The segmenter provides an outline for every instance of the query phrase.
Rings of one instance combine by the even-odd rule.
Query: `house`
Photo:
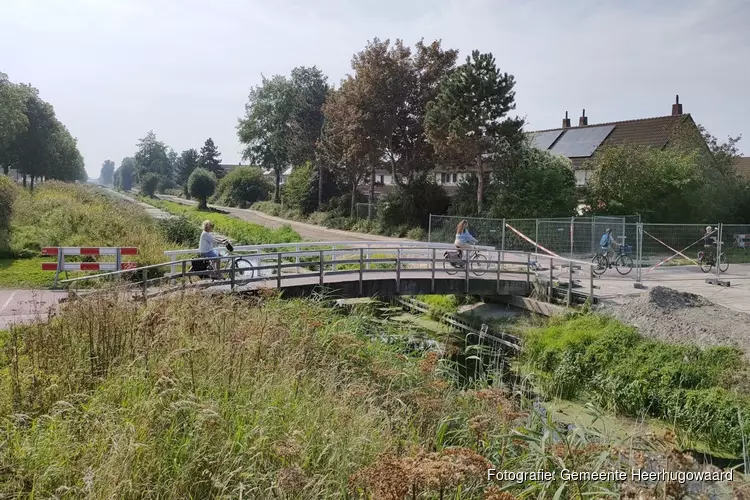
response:
[[[750,181],[750,157],[741,157],[737,158],[734,164],[735,170],[738,175],[744,179]]]
[[[293,166],[289,166],[282,172],[280,180],[280,185],[285,185],[286,181],[291,174],[293,170]],[[264,177],[273,185],[275,185],[275,173],[273,169],[268,169],[263,171]]]
[[[567,157],[572,163],[577,185],[582,186],[588,182],[592,174],[591,166],[588,160],[599,151],[608,146],[620,145],[653,147],[660,149],[671,147],[679,147],[683,144],[701,144],[705,147],[705,142],[696,124],[690,114],[683,114],[683,108],[677,96],[670,115],[639,119],[593,124],[589,124],[584,108],[577,127],[572,126],[567,111],[561,128],[528,132],[533,145],[538,148]]]
[[[224,171],[224,175],[228,174],[229,172],[238,167],[242,166],[244,165],[238,164],[220,164],[219,167]]]

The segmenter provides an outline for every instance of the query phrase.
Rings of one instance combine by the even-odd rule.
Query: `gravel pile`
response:
[[[681,292],[665,287],[658,286],[635,298],[630,298],[625,304],[606,304],[603,311],[626,323],[636,326],[641,334],[655,339],[678,344],[693,344],[701,346],[732,346],[740,348],[745,354],[746,359],[750,360],[750,314],[737,312],[714,303],[702,296],[685,292]]]

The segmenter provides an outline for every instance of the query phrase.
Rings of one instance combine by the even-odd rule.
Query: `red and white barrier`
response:
[[[54,286],[56,287],[60,273],[71,271],[115,271],[133,269],[137,267],[137,263],[133,262],[122,262],[122,256],[127,255],[137,255],[137,248],[133,247],[44,247],[41,252],[43,256],[56,256],[58,261],[42,263],[42,271],[55,271]],[[66,256],[115,256],[115,262],[65,262]]]

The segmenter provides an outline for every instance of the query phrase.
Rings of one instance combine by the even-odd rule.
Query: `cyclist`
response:
[[[714,236],[715,230],[710,225],[706,227],[704,235],[703,234],[704,253],[705,257],[710,255],[713,256],[713,248],[716,243],[716,237]]]
[[[612,230],[608,227],[605,232],[600,239],[599,245],[603,254],[609,258],[609,253],[611,252],[614,254],[613,246],[616,250],[617,244],[615,240],[612,236]]]
[[[473,245],[477,243],[477,241],[470,233],[468,229],[468,220],[461,220],[456,227],[456,233],[454,243],[458,250],[457,255],[458,259],[462,259],[462,249],[471,249]]]
[[[202,222],[202,231],[199,242],[199,254],[201,258],[220,257],[214,249],[217,243],[222,244],[226,244],[228,240],[216,237],[212,234],[213,230],[213,224],[209,219]],[[211,266],[216,270],[220,270],[220,262],[218,259],[215,261],[209,261]]]

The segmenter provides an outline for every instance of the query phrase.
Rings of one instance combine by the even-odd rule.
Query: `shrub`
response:
[[[214,174],[203,168],[196,168],[189,177],[188,182],[188,190],[191,195],[199,200],[199,209],[207,209],[207,199],[213,195],[216,188],[217,180]]]
[[[18,188],[14,184],[9,178],[4,176],[0,178],[0,255],[10,253],[10,228],[12,211]]]
[[[303,165],[294,168],[283,189],[284,204],[304,215],[314,212],[318,207],[319,170],[313,166],[309,161]],[[323,194],[322,199],[324,204],[333,197],[341,195],[342,191],[341,187],[337,184],[335,179],[325,168],[323,171]]]
[[[413,240],[420,241],[427,241],[427,232],[423,228],[419,227],[417,228],[413,228],[406,232],[406,238]]]
[[[272,187],[265,179],[260,168],[247,166],[235,168],[219,181],[216,194],[216,198],[219,203],[230,206],[238,206],[244,208],[258,201],[265,200]]]
[[[168,240],[180,245],[187,246],[191,248],[197,247],[201,232],[200,226],[184,216],[177,216],[160,220],[159,223],[160,228]]]
[[[143,176],[139,185],[141,192],[149,197],[153,197],[156,192],[160,179],[156,174],[152,173],[148,173]]]
[[[169,191],[179,188],[176,182],[174,182],[170,177],[160,176],[157,187],[157,192],[161,194],[165,194]]]
[[[378,208],[378,214],[384,226],[393,227],[404,225],[411,227],[428,227],[430,214],[442,214],[446,213],[450,200],[443,188],[435,183],[433,179],[425,174],[414,179],[407,185],[399,185],[395,191],[387,195]]]

